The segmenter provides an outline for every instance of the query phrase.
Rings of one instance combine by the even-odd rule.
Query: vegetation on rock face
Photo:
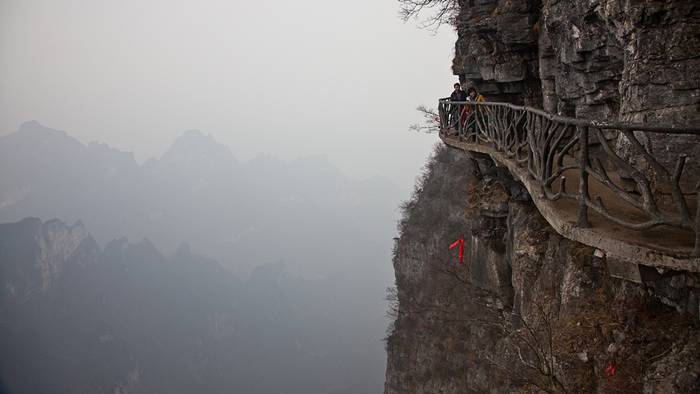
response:
[[[473,161],[463,152],[438,146],[410,201],[404,204],[394,256],[396,289],[391,291],[396,319],[387,339],[388,360],[385,393],[521,392],[680,393],[700,391],[700,308],[700,274],[641,268],[642,285],[609,277],[606,260],[588,247],[561,237],[552,230],[507,171],[495,168],[489,159],[475,155]],[[581,118],[692,125],[700,121],[700,86],[696,77],[700,69],[697,57],[700,8],[690,0],[622,2],[613,0],[591,2],[531,0],[440,1],[400,0],[404,20],[432,11],[422,26],[455,25],[458,35],[452,69],[463,84],[473,85],[491,101],[505,101],[542,108],[549,112]],[[660,134],[648,136],[644,148],[665,164],[682,152],[690,156],[688,172],[700,175],[698,145],[686,138]],[[464,234],[468,240],[467,263],[458,266],[450,256],[446,246]],[[422,107],[427,122],[411,129],[430,132],[430,109]],[[489,168],[480,176],[471,176],[476,162]],[[626,149],[622,138],[616,149]]]
[[[504,170],[492,166],[483,156],[472,159],[462,152],[440,145],[429,162],[412,198],[404,205],[394,257],[396,288],[389,296],[397,301],[392,312],[397,318],[387,337],[388,358],[385,393],[486,392],[495,388],[504,392],[584,393],[693,392],[699,390],[700,360],[694,352],[700,349],[697,302],[700,276],[671,271],[659,277],[645,271],[646,283],[642,285],[609,277],[605,259],[596,256],[593,249],[562,238],[554,232]],[[468,241],[467,260],[464,265],[457,264],[446,246],[463,233]],[[482,178],[472,175],[475,163],[481,166]]]

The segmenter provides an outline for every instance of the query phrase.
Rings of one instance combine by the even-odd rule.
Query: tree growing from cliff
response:
[[[421,20],[419,26],[423,28],[429,28],[435,31],[444,24],[455,25],[455,21],[460,8],[459,0],[399,0],[400,6],[400,16],[405,21],[418,17],[426,11],[433,11],[429,16]]]
[[[555,340],[558,318],[551,306],[554,302],[549,298],[532,301],[532,310],[528,318],[513,310],[510,311],[497,301],[500,297],[495,292],[478,286],[473,283],[468,272],[469,266],[441,265],[431,267],[434,274],[446,276],[473,296],[468,301],[481,310],[481,314],[465,316],[458,310],[452,310],[448,305],[416,307],[416,311],[424,312],[428,311],[443,324],[460,323],[478,324],[499,331],[504,339],[502,352],[494,355],[486,352],[481,356],[490,364],[510,376],[513,381],[524,386],[534,387],[540,391],[553,394],[565,394],[569,392],[560,375],[557,366],[557,361],[561,356],[555,346]],[[521,368],[514,368],[518,364]]]
[[[569,392],[559,375],[557,369],[557,359],[559,358],[554,346],[556,317],[550,309],[546,307],[544,302],[534,301],[535,310],[531,317],[533,321],[529,321],[519,314],[512,314],[513,319],[505,319],[501,322],[500,327],[506,339],[506,345],[517,353],[517,361],[525,368],[522,372],[513,374],[524,384],[548,393],[556,394]],[[505,371],[514,372],[511,366],[498,361],[493,357],[485,357],[489,362]]]
[[[424,105],[420,105],[415,109],[423,115],[423,122],[413,124],[409,126],[409,130],[420,132],[428,133],[428,134],[440,131],[440,124],[439,115],[437,111]]]

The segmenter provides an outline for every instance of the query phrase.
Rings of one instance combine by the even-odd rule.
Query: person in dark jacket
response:
[[[456,105],[452,104],[450,110],[450,120],[449,122],[450,128],[457,128],[459,124],[461,114],[461,110],[460,105]],[[462,102],[467,101],[468,96],[466,92],[461,89],[460,83],[454,83],[454,90],[450,97],[450,101],[457,102]]]
[[[455,83],[453,87],[454,87],[454,91],[452,93],[450,97],[450,101],[466,101],[467,99],[467,93],[462,90],[461,87],[460,83]]]

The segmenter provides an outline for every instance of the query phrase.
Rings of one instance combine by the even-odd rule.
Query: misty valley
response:
[[[211,137],[193,130],[182,134],[162,157],[138,164],[132,155],[95,142],[85,145],[64,132],[53,130],[35,122],[26,122],[16,132],[0,138],[0,254],[0,392],[49,392],[94,393],[183,392],[368,393],[381,391],[384,377],[385,289],[392,282],[391,243],[401,191],[388,180],[378,177],[359,181],[344,175],[324,158],[314,157],[287,162],[265,155],[242,163]]]
[[[563,0],[223,1],[114,1],[4,0],[0,10],[0,394],[69,393],[84,394],[209,393],[264,394],[632,393],[659,394],[700,393],[700,78],[700,0],[575,1]]]

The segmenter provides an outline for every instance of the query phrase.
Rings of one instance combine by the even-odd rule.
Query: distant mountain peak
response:
[[[11,152],[18,154],[29,147],[34,146],[39,146],[47,148],[51,147],[53,149],[55,146],[68,147],[68,149],[77,149],[84,148],[84,145],[77,139],[68,135],[65,131],[53,129],[45,126],[35,120],[32,120],[21,123],[16,132],[0,137],[3,143],[0,149],[7,149]]]
[[[56,136],[68,137],[67,133],[64,131],[53,129],[43,125],[35,120],[31,120],[21,123],[16,134],[29,135]]]
[[[199,130],[195,129],[186,131],[178,137],[176,139],[170,149],[183,148],[191,149],[194,148],[217,148],[224,147],[224,145],[219,143],[211,134],[205,134]]]
[[[34,120],[28,120],[30,121],[26,121],[21,124],[20,125],[18,131],[26,130],[29,129],[42,128],[46,128],[45,126],[41,125],[38,121]]]
[[[202,132],[201,130],[197,129],[189,129],[184,132],[179,138],[209,138],[214,139],[210,136],[212,135],[207,135]]]
[[[220,143],[210,134],[205,134],[199,130],[193,130],[186,131],[176,139],[167,152],[163,155],[162,160],[168,161],[194,157],[201,158],[224,158],[230,160],[236,160],[228,147]]]

